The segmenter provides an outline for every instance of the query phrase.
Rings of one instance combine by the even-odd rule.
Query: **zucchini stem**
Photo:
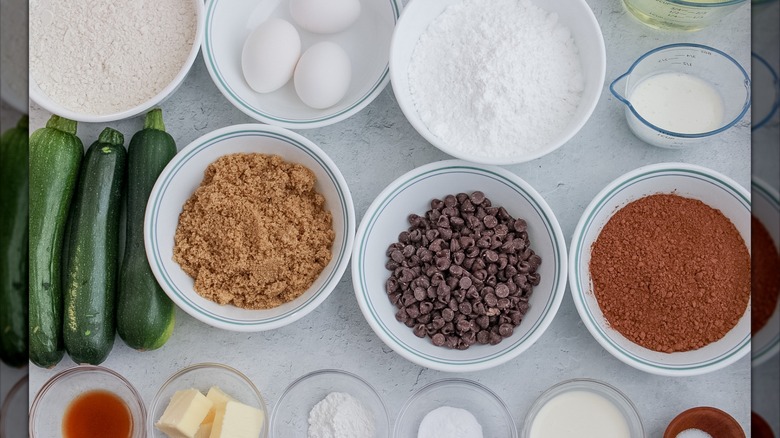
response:
[[[119,146],[123,145],[124,139],[123,135],[118,131],[112,128],[108,127],[103,130],[99,136],[98,141],[102,143],[106,143],[112,145]]]
[[[165,131],[165,127],[162,114],[162,109],[156,108],[147,113],[144,125],[144,129],[153,129],[163,131]]]
[[[20,119],[17,124],[17,129],[24,131],[28,130],[29,124],[29,118],[27,114],[24,114]]]
[[[57,115],[52,115],[45,127],[58,130],[72,135],[76,135],[77,127],[77,122]]]

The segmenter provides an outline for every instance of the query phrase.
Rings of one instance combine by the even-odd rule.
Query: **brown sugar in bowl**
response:
[[[751,337],[751,315],[749,302],[734,326],[720,339],[695,349],[670,353],[652,350],[633,341],[610,325],[594,292],[590,268],[592,249],[603,227],[616,212],[633,201],[657,194],[672,194],[697,200],[720,212],[731,222],[745,244],[746,249],[750,252],[750,236],[751,204],[749,191],[732,179],[713,170],[699,166],[681,163],[661,163],[638,168],[619,177],[605,187],[593,200],[585,210],[573,234],[569,255],[569,285],[576,308],[585,326],[591,334],[609,353],[630,366],[649,373],[667,376],[689,376],[705,374],[730,365],[749,353]],[[686,305],[682,300],[673,304]]]
[[[707,433],[714,438],[745,438],[745,433],[737,421],[729,414],[719,409],[712,407],[696,407],[687,410],[676,416],[670,423],[664,433],[663,438],[676,438],[678,434],[689,429],[697,429]]]

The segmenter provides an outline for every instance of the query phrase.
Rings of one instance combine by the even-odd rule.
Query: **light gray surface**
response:
[[[246,373],[258,386],[272,406],[288,384],[301,375],[322,368],[338,368],[357,373],[372,383],[386,400],[392,419],[409,395],[424,384],[453,375],[421,368],[396,355],[377,338],[359,312],[348,271],[330,297],[313,313],[290,326],[270,332],[251,334],[229,332],[211,328],[178,310],[176,329],[170,341],[158,351],[139,353],[130,349],[118,338],[105,366],[118,371],[135,384],[147,404],[167,377],[184,366],[203,361],[224,362]],[[750,179],[750,121],[746,118],[729,131],[699,147],[685,151],[662,150],[640,142],[628,130],[620,103],[608,93],[608,83],[625,71],[638,56],[655,47],[672,42],[696,42],[713,46],[733,55],[748,70],[750,65],[750,5],[745,5],[721,23],[694,34],[665,33],[643,26],[626,13],[618,0],[588,0],[603,30],[607,53],[607,77],[601,99],[589,122],[570,142],[548,156],[525,164],[506,167],[536,187],[553,209],[568,241],[584,208],[598,191],[619,175],[644,164],[672,161],[695,163],[720,171],[748,188]],[[648,436],[660,437],[669,421],[680,412],[694,406],[711,405],[731,413],[748,432],[750,411],[750,365],[749,356],[722,370],[698,377],[682,378],[659,377],[630,368],[607,353],[583,327],[568,292],[554,321],[537,343],[515,360],[491,370],[460,375],[483,383],[505,399],[519,427],[535,397],[551,385],[574,377],[589,377],[609,382],[625,392],[636,403]],[[407,122],[388,87],[374,102],[354,117],[329,127],[299,132],[322,147],[340,168],[351,189],[359,219],[375,196],[397,176],[420,165],[448,157],[423,140]],[[199,136],[223,126],[253,121],[230,104],[215,88],[200,57],[181,89],[162,105],[167,126],[181,148]],[[35,394],[48,377],[75,364],[67,357],[51,371],[31,367],[31,394]],[[129,137],[143,125],[141,117],[110,124]],[[103,125],[79,125],[79,134],[86,145],[93,142]],[[44,125],[49,114],[33,107],[31,129]]]

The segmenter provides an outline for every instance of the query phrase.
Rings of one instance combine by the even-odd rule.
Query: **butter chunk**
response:
[[[225,404],[224,409],[217,409],[211,433],[210,438],[258,438],[262,430],[264,419],[264,415],[262,411],[256,408],[241,403],[236,401],[230,400]]]
[[[206,417],[204,418],[203,423],[207,423],[209,424],[213,423],[217,410],[224,410],[225,403],[234,399],[228,395],[221,390],[216,386],[212,386],[209,390],[206,396],[212,403],[212,407]]]
[[[196,389],[189,389],[176,392],[171,399],[162,416],[155,425],[157,429],[161,431],[171,438],[194,438],[203,420],[214,403]]]
[[[207,423],[203,422],[200,426],[194,438],[210,438],[210,436],[212,428],[212,424],[211,422]]]

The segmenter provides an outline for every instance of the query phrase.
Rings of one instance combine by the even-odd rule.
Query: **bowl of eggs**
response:
[[[207,4],[206,23],[202,48],[207,69],[217,87],[227,99],[241,111],[261,122],[293,129],[317,128],[341,121],[360,111],[382,92],[389,81],[388,63],[391,37],[402,6],[399,0],[284,0],[275,2],[247,0],[209,0]]]

